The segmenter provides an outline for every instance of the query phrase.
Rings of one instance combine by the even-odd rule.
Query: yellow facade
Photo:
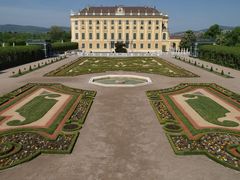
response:
[[[88,52],[114,52],[116,42],[123,42],[127,44],[127,48],[128,52],[150,52],[169,51],[173,49],[173,47],[176,51],[179,47],[180,39],[170,39],[168,29],[168,16],[161,13],[154,9],[146,7],[133,8],[129,7],[125,9],[125,7],[94,7],[90,8],[86,8],[78,13],[71,13],[71,28],[72,42],[76,42],[79,43],[79,49]]]

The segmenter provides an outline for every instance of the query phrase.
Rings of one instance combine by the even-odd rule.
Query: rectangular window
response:
[[[82,48],[84,49],[85,48],[85,44],[83,42],[82,44]]]
[[[89,25],[92,25],[92,20],[89,20]]]
[[[111,33],[111,39],[114,40],[114,33]]]
[[[104,20],[104,25],[108,24],[107,23],[107,20]]]
[[[136,48],[136,44],[134,42],[133,47],[135,50]]]
[[[97,19],[96,24],[99,25],[100,23],[99,19],[98,21]]]
[[[151,33],[148,33],[148,40],[151,40]]]
[[[151,49],[151,44],[148,44],[148,49]]]
[[[167,38],[166,33],[163,33],[163,40],[166,40]]]
[[[112,49],[116,46],[115,45],[114,41],[111,41],[111,47]]]
[[[111,29],[114,30],[114,26],[111,26]]]
[[[118,23],[120,26],[122,23],[122,21],[120,19]]]
[[[89,46],[90,49],[92,49],[92,43],[90,43]]]
[[[97,44],[97,49],[99,49],[100,48],[100,44],[98,42]]]
[[[100,33],[97,33],[96,37],[97,35],[96,39],[98,39],[99,41],[100,37]]]
[[[104,43],[104,49],[107,49],[107,43]]]
[[[113,21],[112,19],[111,24],[114,25],[114,20]]]
[[[75,33],[75,39],[79,39],[79,37],[78,33]]]
[[[107,33],[104,33],[104,40],[107,40]]]
[[[129,42],[126,43],[126,48],[129,48]]]
[[[155,44],[155,49],[158,49],[158,44]]]
[[[136,19],[135,21],[134,19],[133,24],[136,25],[137,23]]]
[[[157,33],[155,33],[155,40],[158,40],[159,38],[159,34]]]
[[[126,20],[126,24],[129,25],[129,20]]]
[[[133,33],[133,39],[136,40],[137,38],[136,33]]]
[[[121,40],[122,38],[122,34],[120,32],[118,35],[118,39]]]
[[[129,40],[129,33],[126,33],[126,40]]]
[[[75,24],[76,25],[78,25],[78,21],[76,19]]]
[[[144,38],[144,34],[142,32],[140,35],[140,39],[143,40]]]
[[[129,28],[129,26],[126,26],[127,31]]]
[[[144,48],[144,44],[140,44],[140,48],[143,49]]]
[[[85,22],[83,21],[85,20],[82,20],[82,24],[83,26]]]
[[[151,20],[149,20],[148,23],[150,26],[152,24]]]
[[[85,40],[85,33],[82,33],[82,40]]]
[[[159,20],[156,20],[156,25],[159,25]]]
[[[92,40],[92,33],[89,33],[89,39]]]
[[[141,25],[144,25],[144,20],[141,20]]]

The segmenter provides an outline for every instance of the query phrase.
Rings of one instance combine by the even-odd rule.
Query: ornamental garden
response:
[[[97,92],[79,89],[75,89],[59,84],[47,84],[31,83],[17,89],[1,97],[0,98],[0,170],[6,169],[31,160],[44,153],[59,154],[64,154],[71,153],[78,138],[79,132],[83,125]],[[151,90],[146,93],[153,108],[176,155],[204,155],[225,166],[240,171],[240,95],[215,84],[194,84],[184,83],[171,88],[158,90]],[[66,64],[44,75],[53,78],[63,76],[71,77],[85,74],[102,73],[112,71],[121,71],[161,75],[171,77],[181,77],[194,78],[199,76],[189,71],[177,66],[157,57],[82,57],[71,63]]]
[[[98,73],[110,71],[130,71],[134,72],[147,73],[163,75],[171,77],[198,77],[193,73],[181,68],[162,59],[155,57],[113,57],[85,57],[81,58],[75,62],[66,65],[47,74],[47,76],[76,76],[84,74],[94,73]]]
[[[55,153],[60,154],[71,153],[85,119],[95,96],[95,92],[70,88],[59,84],[28,84],[0,98],[0,170],[8,168],[30,160],[43,153]]]
[[[240,95],[234,93],[226,89],[215,84],[181,84],[172,88],[147,92],[147,95],[156,114],[165,131],[167,137],[174,151],[178,155],[204,155],[223,165],[239,171],[240,169],[240,138],[239,134],[240,126]]]

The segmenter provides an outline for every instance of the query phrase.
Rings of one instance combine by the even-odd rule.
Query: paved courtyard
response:
[[[183,82],[208,83],[214,83],[240,94],[240,72],[228,69],[235,78],[232,79],[224,78],[180,61],[175,60],[170,57],[163,57],[163,58],[200,76],[199,78],[174,78],[158,75],[128,72],[114,72],[100,73],[96,75],[115,74],[133,74],[150,77],[154,83],[146,86],[131,88],[107,88],[93,85],[88,83],[89,79],[97,74],[91,74],[72,77],[43,77],[43,75],[77,58],[76,56],[72,56],[65,60],[55,63],[33,72],[17,78],[8,78],[11,74],[14,68],[4,73],[0,74],[0,96],[30,82],[39,82],[44,83],[48,82],[57,83],[61,83],[67,86],[82,89],[97,91],[97,95],[84,125],[72,154],[68,155],[42,155],[31,161],[1,172],[0,179],[4,179],[13,180],[17,179],[22,180],[34,179],[39,180],[63,180],[67,179],[72,180],[78,179],[91,180],[101,179],[102,180],[114,179],[161,180],[224,180],[238,180],[240,177],[240,173],[234,170],[225,167],[215,162],[204,156],[179,156],[175,155],[153,110],[147,98],[145,91],[171,87]]]

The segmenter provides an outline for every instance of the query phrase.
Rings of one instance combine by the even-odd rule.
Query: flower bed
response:
[[[65,107],[60,113],[58,117],[52,121],[52,124],[48,126],[40,128],[36,127],[28,128],[19,126],[18,128],[12,130],[2,131],[0,129],[0,170],[4,169],[23,163],[32,159],[36,157],[42,153],[71,153],[77,139],[79,132],[90,108],[96,93],[93,91],[88,91],[71,88],[64,86],[60,84],[28,84],[20,88],[4,96],[3,95],[4,102],[7,96],[9,100],[0,106],[0,115],[6,108],[10,108],[19,101],[21,101],[28,96],[35,92],[39,89],[43,89],[50,90],[57,93],[64,94],[62,93],[71,95],[71,99]],[[71,122],[73,120],[69,119],[75,114],[78,114],[79,121]],[[59,96],[55,97],[59,99]],[[0,128],[2,125],[0,123]],[[55,98],[54,96],[51,98]]]
[[[223,126],[218,128],[199,128],[191,122],[186,114],[182,113],[184,109],[180,109],[176,106],[176,102],[170,100],[177,94],[182,94],[191,92],[196,89],[205,89],[210,92],[215,96],[224,100],[226,103],[231,105],[231,107],[240,108],[239,99],[239,95],[224,88],[215,84],[188,84],[184,83],[174,87],[166,89],[153,91],[148,91],[147,95],[155,111],[160,122],[163,126],[169,141],[175,153],[179,155],[189,155],[202,154],[207,156],[213,160],[227,167],[240,171],[240,158],[239,154],[240,146],[240,136],[239,131],[235,130],[230,127],[227,128]],[[195,98],[195,96],[184,96],[183,94],[183,98]]]

